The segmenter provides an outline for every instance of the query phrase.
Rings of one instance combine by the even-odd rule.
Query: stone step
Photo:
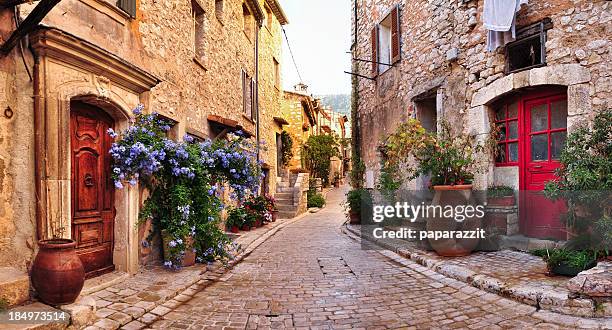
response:
[[[276,205],[292,205],[294,204],[293,199],[276,199]]]
[[[282,211],[278,213],[278,218],[281,219],[290,219],[295,217],[296,216],[296,212],[284,212]]]
[[[293,187],[278,187],[277,185],[277,190],[276,188],[277,193],[284,193],[282,192],[291,193],[293,192]]]
[[[274,197],[276,198],[274,199],[293,199],[293,192],[277,192]]]
[[[8,304],[8,306],[12,306],[21,304],[29,300],[30,282],[29,277],[27,273],[11,267],[0,267],[0,299],[5,300]]]
[[[291,204],[292,205],[288,205],[278,204],[276,206],[279,211],[282,212],[293,212],[297,211],[297,207]]]

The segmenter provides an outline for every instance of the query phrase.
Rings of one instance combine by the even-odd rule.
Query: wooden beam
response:
[[[29,2],[38,1],[36,0],[0,0],[0,9],[4,9],[9,8],[22,4]]]
[[[0,56],[5,56],[17,45],[20,40],[35,29],[42,20],[61,0],[41,0],[37,6],[33,10],[12,34],[0,48]],[[10,1],[17,1],[15,0],[7,0]]]

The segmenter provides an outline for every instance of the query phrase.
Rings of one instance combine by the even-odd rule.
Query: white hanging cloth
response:
[[[515,40],[516,36],[515,29],[516,14],[520,9],[523,4],[527,4],[529,0],[484,0],[483,17],[483,26],[488,30],[487,37],[487,50],[492,51],[507,44],[508,43]]]

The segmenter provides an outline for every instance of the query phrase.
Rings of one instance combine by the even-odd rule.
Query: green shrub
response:
[[[513,188],[508,186],[499,185],[497,186],[492,186],[487,189],[487,195],[488,197],[497,198],[502,197],[513,196],[514,194],[514,190]]]
[[[304,167],[311,173],[313,177],[321,178],[324,186],[328,186],[331,162],[331,158],[335,156],[339,157],[340,155],[338,138],[336,136],[328,135],[311,135],[302,148],[302,158]]]
[[[311,193],[309,190],[308,195],[308,201],[307,203],[309,208],[311,207],[322,208],[325,204],[325,199],[322,194],[316,193]]]
[[[598,253],[594,251],[587,250],[583,251],[579,251],[563,248],[558,249],[541,249],[532,251],[532,254],[543,258],[546,262],[549,270],[559,266],[566,265],[580,271],[585,270],[592,267],[597,259]]]

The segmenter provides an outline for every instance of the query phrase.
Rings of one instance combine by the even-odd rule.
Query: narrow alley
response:
[[[499,327],[524,328],[533,326],[559,328],[533,317],[537,308],[520,304],[477,289],[461,282],[446,278],[412,262],[405,266],[394,262],[377,251],[362,249],[359,243],[342,234],[340,228],[345,219],[342,207],[345,191],[337,188],[328,194],[328,206],[317,213],[305,215],[301,220],[285,227],[261,245],[218,282],[195,295],[193,299],[176,308],[150,327],[160,329],[222,329],[310,328],[319,329],[391,328],[410,327],[422,329],[434,328]]]

